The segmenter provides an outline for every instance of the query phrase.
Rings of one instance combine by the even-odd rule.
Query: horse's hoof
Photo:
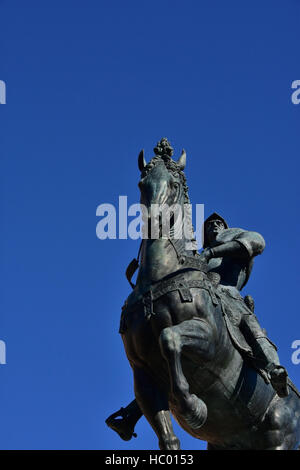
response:
[[[105,421],[108,427],[109,427],[113,430],[119,435],[122,440],[127,441],[131,440],[132,437],[137,437],[136,433],[134,431],[134,427],[128,423],[126,419],[125,418],[121,419],[116,419],[113,414]]]
[[[184,400],[183,409],[181,415],[185,421],[190,427],[194,429],[198,429],[202,427],[205,422],[207,418],[207,408],[204,402],[192,393],[189,397]]]
[[[165,439],[161,441],[159,441],[159,446],[160,450],[180,450],[180,443],[179,439],[175,436],[173,436],[173,437]]]

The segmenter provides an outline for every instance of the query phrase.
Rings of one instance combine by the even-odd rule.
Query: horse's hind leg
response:
[[[184,348],[186,353],[190,354],[198,359],[209,360],[213,357],[214,350],[210,336],[209,325],[205,321],[198,319],[193,319],[182,322],[178,325],[163,329],[159,338],[161,351],[168,364],[172,398],[174,399],[178,412],[191,427],[195,429],[200,428],[206,420],[207,416],[207,409],[205,404],[201,399],[190,393],[189,386],[182,369],[181,358],[182,349]]]
[[[159,440],[159,446],[161,450],[176,450],[180,449],[180,442],[174,433],[169,411],[167,398],[162,391],[158,389],[158,388],[149,375],[144,369],[134,367],[134,386],[136,399],[140,408],[155,432]]]
[[[291,390],[287,398],[281,398],[275,397],[260,427],[255,448],[267,450],[297,450],[300,439],[300,401],[296,394]]]

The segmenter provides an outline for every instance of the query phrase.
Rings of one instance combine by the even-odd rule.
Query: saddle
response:
[[[252,349],[246,340],[240,329],[240,322],[243,315],[253,315],[253,312],[248,307],[243,297],[239,293],[219,285],[217,289],[216,296],[221,306],[223,316],[230,337],[234,346],[244,355],[252,357]]]

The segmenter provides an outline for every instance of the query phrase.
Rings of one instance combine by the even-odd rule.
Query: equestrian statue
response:
[[[172,414],[181,427],[193,437],[207,441],[207,450],[297,450],[300,440],[300,394],[288,376],[286,369],[280,363],[276,347],[261,327],[255,314],[253,298],[248,295],[244,297],[240,293],[249,280],[255,257],[263,252],[266,243],[259,233],[238,228],[230,228],[224,218],[214,212],[204,223],[203,251],[199,254],[195,241],[190,212],[186,209],[190,204],[185,175],[186,155],[184,150],[177,161],[172,159],[173,149],[167,139],[163,137],[154,150],[155,155],[147,165],[143,151],[139,153],[138,164],[142,175],[139,184],[141,206],[147,209],[143,214],[144,228],[148,230],[148,236],[143,238],[138,257],[130,263],[126,275],[133,289],[122,309],[119,331],[122,337],[126,354],[133,372],[135,399],[127,406],[109,416],[105,422],[125,440],[132,439],[136,422],[144,415],[158,437],[159,448],[163,450],[180,450],[180,443],[174,432],[170,416]],[[169,224],[164,224],[163,217],[157,215],[157,207],[180,207],[182,211],[170,210]],[[157,224],[156,237],[153,236],[153,219]],[[136,284],[130,279],[138,268]]]

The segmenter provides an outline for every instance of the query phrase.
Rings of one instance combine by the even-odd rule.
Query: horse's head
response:
[[[141,179],[138,185],[141,193],[140,202],[144,210],[144,221],[153,219],[157,219],[158,215],[161,215],[163,211],[170,209],[171,213],[170,215],[174,217],[174,207],[183,209],[183,205],[189,203],[187,192],[186,180],[183,172],[186,162],[186,154],[184,149],[178,161],[174,161],[171,157],[173,150],[166,138],[162,139],[154,150],[155,155],[148,164],[146,163],[143,150],[139,153],[138,163],[141,174]]]

